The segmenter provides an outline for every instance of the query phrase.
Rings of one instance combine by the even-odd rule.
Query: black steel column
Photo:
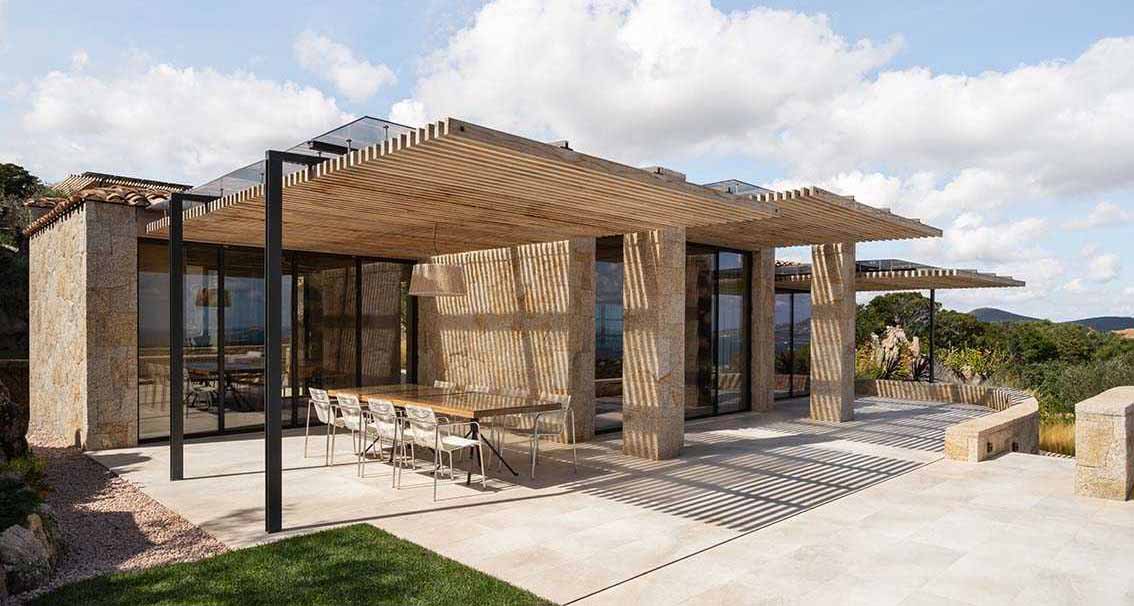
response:
[[[170,199],[170,225],[168,245],[169,249],[169,291],[170,363],[170,481],[176,481],[184,479],[183,441],[184,437],[184,410],[185,402],[184,393],[185,373],[183,359],[184,335],[184,283],[183,279],[184,269],[182,197],[174,192]]]
[[[929,383],[935,382],[934,372],[935,356],[935,289],[930,289],[929,306],[929,351],[928,355],[929,371]]]
[[[283,159],[278,152],[266,151],[264,174],[265,232],[264,267],[265,293],[265,374],[264,378],[265,440],[265,526],[268,534],[282,530],[282,303],[282,185]]]
[[[217,360],[218,422],[218,431],[223,431],[225,427],[225,408],[227,393],[227,378],[226,374],[225,339],[225,305],[226,301],[225,290],[225,251],[224,247],[218,247],[217,254]]]
[[[363,374],[362,363],[363,359],[362,350],[363,326],[362,277],[362,269],[363,265],[361,259],[355,258],[355,327],[355,386],[362,386]]]
[[[304,386],[300,384],[299,373],[298,322],[298,255],[293,254],[290,260],[291,275],[290,300],[291,329],[290,348],[290,387],[292,419],[290,424],[295,427],[298,423],[298,406],[300,401],[300,389]]]

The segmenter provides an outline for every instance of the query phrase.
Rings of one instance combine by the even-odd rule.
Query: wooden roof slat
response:
[[[862,292],[900,291],[905,290],[954,289],[1022,287],[1027,283],[1010,277],[964,269],[932,268],[917,268],[919,269],[876,271],[858,271],[855,278],[856,290]],[[810,290],[812,278],[810,274],[778,275],[775,283],[777,288],[793,290]]]

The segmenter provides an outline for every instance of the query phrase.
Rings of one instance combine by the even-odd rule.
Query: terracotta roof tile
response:
[[[42,229],[70,211],[79,207],[88,202],[98,202],[116,204],[145,208],[155,204],[167,202],[171,194],[169,190],[146,187],[138,187],[119,185],[90,187],[63,197],[45,197],[27,201],[26,206],[51,209],[44,215],[30,224],[24,231],[25,235],[29,236]]]

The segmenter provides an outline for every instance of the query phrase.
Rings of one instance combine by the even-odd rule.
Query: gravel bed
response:
[[[131,570],[178,562],[194,561],[228,551],[220,541],[146,495],[130,482],[121,478],[72,447],[62,448],[33,443],[34,454],[46,460],[46,479],[52,490],[46,499],[57,521],[63,546],[55,576],[48,586],[18,596],[24,600],[64,584],[110,572]]]

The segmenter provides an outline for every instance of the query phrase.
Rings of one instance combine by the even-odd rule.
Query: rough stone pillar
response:
[[[626,454],[651,459],[676,458],[683,445],[684,421],[684,362],[685,232],[683,228],[662,230],[624,235],[623,414],[623,450]]]
[[[1134,387],[1129,386],[1115,388],[1076,404],[1076,491],[1077,495],[1120,500],[1129,500],[1134,483]]]
[[[35,233],[30,240],[30,400],[32,428],[51,438],[94,450],[129,446],[137,443],[138,389],[137,348],[137,241],[136,211],[134,207],[90,201]]]
[[[596,243],[595,238],[577,238],[569,241],[570,263],[568,270],[568,289],[571,294],[568,312],[569,317],[568,348],[569,353],[568,368],[568,393],[572,394],[572,406],[574,415],[576,440],[581,442],[590,440],[594,436],[595,404],[595,363]]]
[[[753,251],[750,273],[751,295],[751,358],[750,362],[751,382],[751,407],[753,411],[771,411],[774,406],[775,337],[774,332],[775,294],[775,248],[768,248],[763,250]]]
[[[840,422],[853,420],[855,364],[855,318],[857,309],[855,295],[855,243],[841,243],[812,246],[811,329],[811,384],[810,407],[812,420]]]

